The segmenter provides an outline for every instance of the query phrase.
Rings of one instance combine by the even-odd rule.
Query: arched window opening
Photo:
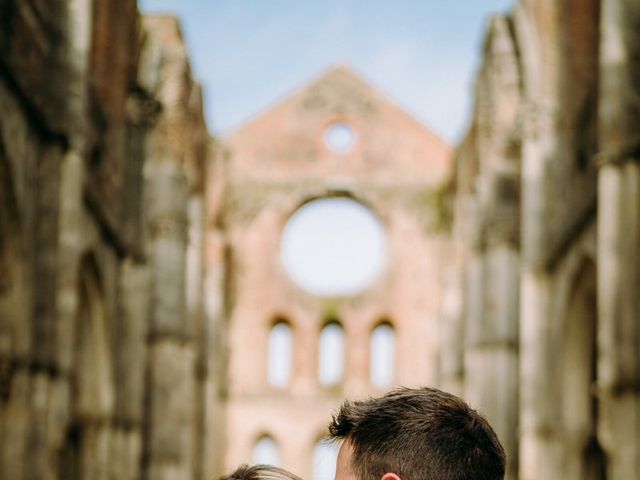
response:
[[[339,448],[339,444],[335,442],[332,442],[327,439],[321,439],[314,446],[312,458],[312,480],[326,480],[334,478]]]
[[[371,334],[370,341],[370,380],[373,385],[380,388],[388,387],[394,382],[395,362],[395,345],[396,341],[394,328],[387,322],[383,322],[374,328]]]
[[[386,238],[383,224],[375,213],[362,203],[347,197],[325,197],[310,201],[299,208],[287,222],[282,232],[280,251],[282,264],[292,280],[307,291],[323,297],[340,297],[354,295],[369,287],[381,273],[386,261]]]
[[[574,479],[605,480],[607,459],[598,435],[598,429],[600,405],[595,386],[597,382],[597,283],[596,266],[592,260],[586,259],[580,267],[574,280],[565,317],[565,322],[561,347],[561,359],[559,366],[562,390],[560,406],[562,422],[564,453],[564,479]]]
[[[280,464],[278,447],[274,439],[268,435],[264,435],[259,438],[254,447],[251,460],[253,464],[264,464],[276,466]]]
[[[100,414],[106,416],[112,411],[114,400],[112,364],[110,347],[111,343],[108,334],[103,294],[97,265],[95,259],[92,255],[87,255],[80,261],[78,293],[78,306],[76,322],[76,344],[75,363],[77,367],[76,379],[77,399],[76,409],[79,416]]]
[[[271,329],[269,336],[267,376],[269,384],[278,388],[283,388],[288,385],[291,377],[292,367],[293,345],[293,334],[292,329],[286,321],[282,320],[278,320]]]
[[[322,386],[329,387],[336,386],[343,380],[345,357],[345,345],[344,332],[342,327],[337,321],[333,320],[325,325],[320,332],[319,345],[319,353],[318,372],[319,382]]]
[[[95,257],[90,253],[80,259],[77,290],[78,302],[74,327],[74,365],[73,388],[75,392],[73,411],[59,454],[58,477],[73,480],[86,479],[91,465],[102,465],[108,462],[107,451],[100,447],[109,439],[108,425],[113,412],[115,400],[111,348],[104,296],[99,269]]]

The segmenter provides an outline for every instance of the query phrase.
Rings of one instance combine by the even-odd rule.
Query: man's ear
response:
[[[399,476],[394,473],[385,473],[381,478],[381,480],[401,480]]]

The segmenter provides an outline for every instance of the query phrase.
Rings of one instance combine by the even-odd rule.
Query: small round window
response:
[[[356,134],[351,126],[343,122],[337,122],[328,126],[324,134],[324,143],[328,149],[336,153],[345,153],[352,149],[356,140]]]

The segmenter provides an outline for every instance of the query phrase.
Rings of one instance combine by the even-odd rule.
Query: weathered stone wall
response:
[[[191,77],[183,42],[175,19],[140,19],[135,0],[48,2],[3,0],[0,4],[0,259],[0,479],[210,478],[214,464],[207,449],[219,419],[208,405],[217,398],[204,387],[213,381],[215,359],[197,336],[213,328],[203,306],[203,270],[192,265],[202,265],[206,168],[210,157],[200,89]]]
[[[637,128],[630,127],[638,116],[638,2],[584,2],[553,0],[535,1],[521,0],[508,16],[491,19],[477,83],[477,106],[471,130],[457,153],[454,244],[460,249],[459,275],[467,280],[456,287],[463,300],[464,347],[456,340],[449,343],[452,352],[470,359],[463,368],[464,394],[490,417],[505,442],[510,457],[509,478],[530,479],[632,478],[639,469],[640,435],[638,382],[640,314],[639,294],[638,221]],[[481,367],[478,354],[487,360]]]
[[[639,124],[640,112],[640,1],[618,1],[602,2],[599,73],[600,93],[598,100],[598,237],[598,351],[598,386],[601,392],[602,412],[598,427],[610,461],[610,478],[619,479],[635,475],[640,469],[640,298],[638,292],[640,281],[640,140]]]

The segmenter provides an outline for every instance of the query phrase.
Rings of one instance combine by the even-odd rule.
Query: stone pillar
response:
[[[520,376],[521,380],[520,395],[520,480],[533,480],[539,478],[558,478],[554,476],[559,459],[560,445],[554,431],[554,407],[548,398],[549,382],[545,373],[553,369],[550,346],[546,340],[549,334],[548,327],[543,320],[550,310],[551,283],[549,277],[543,273],[528,269],[521,274],[520,289]]]
[[[554,148],[553,109],[547,106],[533,104],[527,115],[524,127],[522,189],[521,248],[523,253],[521,266],[520,289],[520,474],[520,480],[532,480],[541,478],[558,479],[561,445],[556,431],[557,409],[553,380],[549,373],[553,371],[553,346],[551,342],[551,310],[553,294],[553,277],[544,267],[542,260],[546,234],[545,212],[549,206],[546,202],[546,182],[545,163],[552,159]]]
[[[512,244],[499,242],[495,239],[491,239],[483,250],[474,250],[470,256],[467,273],[467,309],[465,361],[465,396],[472,405],[486,414],[504,446],[508,456],[508,469],[506,478],[514,480],[517,476],[518,383],[518,328],[519,266],[518,255]]]
[[[24,171],[30,173],[33,153],[19,150],[14,152],[14,147],[25,148],[19,143],[13,146],[5,135],[5,124],[28,132],[27,119],[20,110],[4,78],[0,76],[0,99],[4,116],[12,121],[0,123],[0,191],[2,196],[0,207],[0,302],[0,477],[22,479],[22,456],[26,447],[26,431],[30,416],[28,408],[29,356],[33,336],[30,315],[34,291],[32,278],[34,273],[30,267],[32,243],[28,237],[30,220],[34,217],[30,195],[20,195],[23,181],[27,179],[11,173],[16,170],[14,166],[20,162]],[[38,144],[32,136],[24,138],[31,143]]]
[[[452,260],[443,273],[444,291],[440,319],[440,380],[440,387],[445,390],[464,397],[465,377],[464,359],[466,338],[466,318],[470,308],[468,304],[470,290],[473,286],[468,277],[469,257],[473,248],[475,224],[474,219],[474,198],[473,191],[476,173],[474,167],[477,163],[477,153],[475,147],[475,129],[468,132],[463,141],[457,148],[454,159],[455,167],[453,202],[452,245]]]
[[[145,372],[147,364],[147,339],[149,331],[150,285],[149,266],[135,262],[130,258],[121,263],[119,274],[119,311],[116,319],[118,335],[116,342],[117,348],[115,355],[115,376],[117,383],[111,450],[111,475],[115,478],[126,480],[137,480],[140,476],[140,466],[142,458],[142,431],[144,416]]]
[[[202,421],[205,429],[202,449],[204,453],[203,478],[211,478],[222,473],[225,447],[224,402],[226,394],[227,360],[227,331],[225,317],[225,301],[224,296],[225,274],[225,243],[223,234],[218,230],[208,231],[205,251],[206,263],[204,315],[204,320],[206,324],[206,344],[204,352],[203,365],[205,369],[205,401]]]
[[[319,330],[320,321],[314,321],[307,318],[295,318],[295,325],[293,332],[292,380],[291,389],[299,394],[307,394],[316,390],[318,383],[318,357],[319,353],[318,346]]]
[[[640,5],[638,1],[609,0],[602,3],[600,59],[599,147],[598,248],[598,312],[599,316],[598,337],[598,380],[602,409],[600,417],[599,433],[608,457],[608,478],[615,480],[635,478],[640,470],[640,304],[638,290],[640,283],[640,144],[640,85],[637,80],[640,69]]]
[[[29,385],[30,381],[28,369],[23,367],[14,369],[9,378],[5,380],[8,393],[8,397],[2,404],[0,412],[0,426],[2,435],[1,442],[0,472],[3,478],[10,478],[21,479],[25,478],[25,466],[24,461],[27,444],[27,437],[26,433],[31,419],[29,400]]]
[[[150,275],[149,333],[145,401],[145,420],[143,450],[143,477],[150,479],[188,479],[208,477],[209,439],[207,431],[210,427],[208,399],[210,370],[208,362],[209,342],[209,325],[203,294],[205,272],[203,264],[207,162],[209,141],[202,109],[201,89],[192,79],[186,47],[177,19],[169,16],[142,17],[143,32],[137,80],[142,91],[141,113],[150,114],[147,141],[136,147],[145,154],[144,176],[145,196],[143,209],[146,225],[143,243]]]
[[[193,326],[193,332],[195,355],[195,383],[193,425],[193,478],[198,480],[212,477],[212,473],[208,471],[207,462],[208,455],[207,424],[209,410],[207,392],[210,371],[208,367],[209,343],[209,325],[204,304],[205,258],[205,248],[204,227],[205,223],[204,206],[205,198],[201,191],[192,192],[189,200],[188,219],[189,228],[188,239],[185,291],[187,312]],[[215,296],[215,291],[210,293]]]
[[[55,336],[56,342],[56,359],[61,376],[57,394],[60,411],[56,413],[59,423],[49,454],[53,461],[50,467],[52,478],[64,475],[66,462],[72,468],[76,468],[80,460],[78,451],[73,453],[73,458],[64,457],[69,452],[70,436],[78,433],[79,426],[71,424],[78,412],[74,410],[74,391],[74,375],[79,376],[76,370],[81,368],[76,362],[80,299],[79,285],[80,257],[87,244],[83,196],[84,173],[88,133],[89,129],[87,120],[88,106],[88,84],[92,29],[93,3],[85,0],[74,0],[68,3],[67,29],[69,34],[68,57],[70,72],[66,101],[69,114],[68,130],[70,134],[69,147],[61,162],[59,227],[57,263],[56,318]]]
[[[445,269],[443,277],[445,285],[443,302],[440,315],[440,352],[439,387],[444,390],[460,396],[464,396],[464,348],[463,281],[464,271],[456,255],[453,265]]]
[[[486,307],[485,302],[487,289],[486,258],[483,245],[482,224],[481,215],[477,198],[473,198],[472,202],[473,206],[470,218],[472,226],[468,247],[469,251],[465,275],[465,316],[464,387],[464,396],[474,408],[479,408],[484,412],[492,403],[486,398],[484,387],[489,378],[493,376],[493,367],[490,359],[483,351],[483,345],[490,344],[485,342],[486,318]]]
[[[59,373],[57,361],[55,332],[56,326],[57,241],[58,232],[60,165],[62,157],[60,146],[42,145],[39,150],[35,175],[35,183],[31,186],[35,191],[34,199],[35,207],[35,227],[31,233],[34,249],[30,253],[32,260],[32,284],[34,293],[30,319],[32,323],[31,332],[32,336],[29,357],[29,367],[32,373],[31,380],[31,404],[32,408],[27,443],[28,447],[24,461],[32,466],[27,475],[43,478],[50,470],[51,454],[49,448],[50,431],[46,421],[49,411],[51,387]]]
[[[553,380],[549,374],[554,368],[551,341],[551,310],[553,291],[552,274],[546,269],[544,261],[548,235],[547,214],[555,199],[548,198],[547,186],[549,182],[548,165],[555,160],[558,148],[556,127],[559,93],[558,58],[558,37],[560,2],[553,0],[523,0],[514,10],[515,33],[520,50],[523,80],[521,198],[520,240],[521,262],[519,315],[520,319],[520,427],[519,480],[557,479],[560,446],[556,430],[556,410]]]
[[[484,302],[486,281],[486,268],[484,255],[475,248],[469,255],[466,272],[465,339],[465,351],[464,360],[465,372],[464,393],[468,401],[476,408],[483,408],[482,387],[488,375],[492,372],[491,367],[485,364],[481,364],[480,354],[479,350],[482,344],[485,316],[485,306]]]
[[[467,272],[467,310],[465,362],[465,395],[472,404],[488,416],[504,446],[508,457],[506,479],[516,479],[518,467],[518,343],[519,253],[518,249],[519,175],[520,166],[518,116],[521,105],[521,84],[519,60],[509,17],[497,16],[491,19],[484,45],[484,59],[476,84],[477,101],[474,122],[474,150],[478,171],[473,183],[473,212],[469,212],[469,220],[473,226],[469,248],[469,262]]]
[[[172,157],[151,160],[146,168],[148,193],[146,205],[148,210],[149,242],[148,252],[151,271],[151,293],[148,382],[147,389],[147,433],[146,456],[148,460],[147,479],[191,479],[192,418],[194,387],[194,355],[191,337],[192,333],[186,308],[185,288],[186,244],[186,224],[187,190],[186,179]]]
[[[486,327],[484,342],[480,342],[479,349],[481,357],[486,356],[490,364],[491,375],[485,375],[486,382],[482,385],[487,406],[484,411],[489,417],[506,450],[508,459],[507,479],[517,479],[518,451],[517,433],[518,429],[518,364],[518,336],[519,260],[517,251],[510,244],[497,244],[491,246],[487,252],[486,275],[489,280],[486,300]]]

